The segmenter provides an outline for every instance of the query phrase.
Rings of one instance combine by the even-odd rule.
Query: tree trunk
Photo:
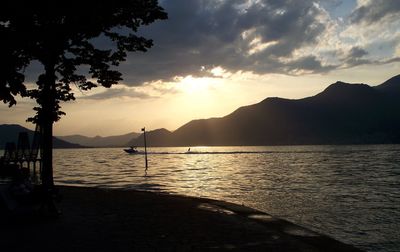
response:
[[[49,120],[43,120],[41,127],[42,127],[42,149],[41,147],[42,153],[42,183],[45,189],[52,189],[54,185],[53,176],[53,168],[52,164],[53,148],[52,140],[53,130],[53,121]]]
[[[42,131],[41,152],[42,150],[42,182],[44,189],[50,191],[54,188],[52,158],[53,156],[53,129],[54,117],[56,101],[55,84],[56,78],[55,74],[54,65],[45,65],[45,74],[42,92],[43,92],[41,107],[42,114],[39,121]]]

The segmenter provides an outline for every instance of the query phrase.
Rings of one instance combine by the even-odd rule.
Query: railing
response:
[[[18,136],[18,141],[16,146],[15,143],[11,142],[6,143],[5,147],[4,154],[1,158],[0,163],[0,175],[5,176],[14,176],[18,173],[23,174],[29,176],[34,179],[35,183],[39,183],[41,175],[42,162],[40,156],[40,149],[41,129],[37,124],[33,137],[32,145],[30,144],[28,132],[20,132]],[[39,163],[39,168],[37,171],[37,166]]]

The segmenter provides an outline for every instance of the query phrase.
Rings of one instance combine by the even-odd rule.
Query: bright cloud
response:
[[[188,76],[205,77],[209,72],[200,70],[202,67],[209,69],[219,66],[230,72],[250,72],[261,75],[270,73],[291,74],[322,73],[363,64],[382,63],[395,60],[395,52],[398,43],[395,39],[400,27],[399,8],[399,0],[359,1],[353,5],[340,1],[322,1],[315,2],[303,0],[293,1],[289,0],[275,1],[270,0],[256,1],[239,0],[235,1],[189,0],[166,0],[161,3],[169,14],[169,20],[155,24],[143,30],[143,34],[154,39],[155,47],[145,54],[137,54],[123,66],[126,82],[130,85],[140,85],[145,82],[158,80],[169,81],[178,76]],[[374,45],[392,41],[381,52],[374,50]],[[364,57],[348,58],[353,56],[356,49],[365,51]],[[346,7],[353,6],[353,11],[341,7],[346,4]]]

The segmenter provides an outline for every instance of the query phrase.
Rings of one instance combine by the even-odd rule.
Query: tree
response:
[[[167,15],[159,5],[157,0],[91,0],[87,1],[69,0],[56,1],[52,0],[24,0],[20,1],[6,0],[1,3],[0,17],[0,100],[12,107],[16,103],[16,96],[28,97],[36,100],[38,106],[34,108],[36,115],[29,119],[42,127],[42,183],[45,188],[52,189],[53,185],[52,150],[53,124],[64,114],[60,109],[60,102],[75,99],[70,87],[71,83],[83,90],[88,90],[100,85],[108,88],[122,80],[121,75],[116,69],[120,62],[125,60],[128,52],[140,51],[144,52],[152,46],[153,41],[137,35],[138,28],[143,25],[147,25],[157,20],[167,19]],[[36,85],[33,89],[25,83],[25,69],[33,62],[39,62],[45,70],[38,77]],[[107,40],[109,43],[99,43]]]

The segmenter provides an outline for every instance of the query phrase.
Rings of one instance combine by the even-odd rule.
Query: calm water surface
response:
[[[234,202],[253,207],[325,234],[368,251],[400,251],[400,144],[369,146],[296,146],[274,147],[191,147],[193,154],[185,154],[187,148],[149,148],[149,168],[146,175],[144,169],[144,154],[131,155],[124,153],[121,148],[99,149],[75,149],[55,150],[55,179],[57,184],[98,187],[133,189],[157,191],[205,197]]]

